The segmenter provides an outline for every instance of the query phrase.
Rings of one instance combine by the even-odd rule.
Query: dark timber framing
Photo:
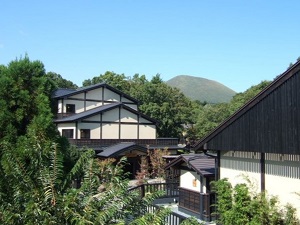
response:
[[[233,151],[261,152],[265,153],[290,154],[300,155],[300,143],[299,139],[300,127],[300,61],[299,61],[281,75],[276,78],[272,83],[235,113],[221,124],[208,135],[194,145],[193,148],[197,150],[203,150],[205,143],[208,150]]]
[[[217,165],[218,169],[216,172],[220,179],[220,166],[222,166],[220,151],[233,151],[260,153],[259,165],[261,182],[260,183],[261,191],[265,191],[266,185],[265,174],[266,176],[266,154],[285,155],[300,155],[300,140],[299,136],[300,132],[300,60],[282,74],[275,78],[273,82],[236,112],[205,137],[192,146],[194,150],[210,150],[217,151]]]

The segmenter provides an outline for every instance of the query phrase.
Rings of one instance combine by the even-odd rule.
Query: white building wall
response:
[[[70,96],[70,98],[73,98],[82,99],[83,101],[84,97],[84,93],[80,93],[75,95]]]
[[[121,139],[137,139],[138,135],[137,137],[137,125],[127,124],[122,124],[121,127]]]
[[[110,110],[103,113],[102,120],[102,121],[113,122],[118,122],[119,120],[119,108],[115,108],[115,109]]]
[[[74,100],[66,99],[65,98],[63,107],[63,112],[66,113],[66,105],[69,104],[75,104],[75,113],[79,113],[84,111],[84,101]]]
[[[156,126],[154,125],[139,125],[139,139],[155,139],[156,137]]]
[[[80,134],[80,130],[83,129],[90,129],[90,138],[93,139],[100,139],[100,128],[99,123],[78,123],[78,131],[77,129],[78,135],[78,139],[81,139]]]
[[[102,138],[105,139],[118,139],[119,137],[119,124],[104,124],[102,128]]]
[[[102,88],[96,88],[98,89],[91,90],[87,92],[86,93],[86,99],[99,100],[99,101],[102,100]]]
[[[246,182],[245,178],[249,179],[254,185],[258,189],[254,191],[260,190],[260,159],[259,161],[260,154],[249,153],[245,152],[239,152],[230,151],[226,152],[222,152],[220,157],[221,161],[220,166],[220,179],[227,178],[233,187],[237,184]]]
[[[106,89],[104,89],[104,100],[109,101],[118,101],[119,103],[120,99],[120,95],[110,90]]]
[[[73,129],[73,136],[74,134],[73,138],[75,139],[76,135],[75,129],[76,131],[76,127],[75,123],[65,123],[63,124],[57,124],[57,128],[60,133],[61,136],[62,134],[62,130],[65,129]]]
[[[121,122],[133,122],[137,123],[138,117],[139,116],[127,110],[123,109],[121,111]]]
[[[97,107],[102,106],[102,102],[88,101],[86,101],[86,110],[89,110]]]
[[[149,123],[150,121],[146,119],[141,117],[139,121],[141,123]]]
[[[206,178],[204,176],[202,179],[203,187],[203,188],[202,192],[205,193],[207,192],[206,182]]]
[[[121,97],[121,101],[124,102],[128,103],[132,103],[134,102],[125,97]]]
[[[265,187],[268,194],[274,196],[278,196],[279,200],[282,205],[286,205],[288,203],[292,204],[297,210],[297,215],[300,220],[300,155],[294,156],[290,155],[274,154],[266,154],[265,169],[266,174],[265,175]],[[299,192],[299,195],[295,194]]]
[[[59,110],[56,112],[61,113],[62,113],[63,106],[61,98],[59,101],[58,99],[58,106],[57,110]]]
[[[265,189],[270,196],[277,196],[282,206],[286,205],[288,203],[292,204],[298,211],[297,212],[298,218],[300,218],[300,196],[295,193],[300,193],[300,155],[296,156],[273,154],[265,154]],[[261,153],[243,152],[238,152],[228,151],[230,152],[221,153],[220,178],[227,178],[233,187],[239,183],[246,183],[244,177],[249,178],[253,185],[254,190],[252,191],[260,192],[261,179],[259,158]]]
[[[196,191],[200,193],[201,187],[200,178],[200,174],[199,176],[196,172],[185,170],[180,170],[180,187],[195,191]]]
[[[100,123],[97,123],[99,127],[100,126],[101,116],[100,114],[96,114],[96,115],[83,119],[86,121],[97,121]]]

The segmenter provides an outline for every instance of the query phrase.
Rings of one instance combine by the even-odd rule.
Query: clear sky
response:
[[[43,62],[47,72],[51,71],[61,74],[64,78],[72,81],[80,86],[83,80],[111,71],[118,73],[123,73],[127,76],[132,76],[136,73],[145,74],[149,80],[157,73],[166,81],[177,75],[191,75],[218,81],[238,92],[244,91],[251,86],[257,84],[263,80],[271,80],[285,71],[291,62],[295,62],[300,55],[300,0],[150,0],[59,0],[44,1],[38,0],[0,0],[0,64],[6,65],[12,60],[28,54],[31,60],[39,60]]]

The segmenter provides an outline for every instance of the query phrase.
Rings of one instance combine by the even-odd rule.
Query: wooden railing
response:
[[[108,146],[122,142],[133,142],[137,144],[141,145],[145,147],[150,146],[172,145],[177,145],[178,143],[178,139],[176,138],[158,138],[156,139],[69,139],[70,144],[75,145],[78,147],[83,147],[96,148]]]
[[[56,119],[60,119],[74,115],[76,114],[74,113],[57,113],[56,116],[55,120]]]
[[[179,197],[179,207],[192,212],[198,214],[203,221],[212,221],[213,217],[212,216],[214,209],[213,205],[215,201],[215,193],[201,193],[182,188],[179,187],[179,183],[152,183],[150,184],[144,184],[134,187],[130,188],[129,191],[138,191],[140,196],[144,197],[147,192],[165,191],[165,195],[161,196],[161,198],[175,197]],[[186,218],[183,216],[173,211],[166,219],[166,224],[174,225],[178,225]],[[156,205],[152,205],[147,208],[147,212],[153,212],[160,207]]]
[[[179,188],[179,207],[181,207],[187,210],[189,210],[200,215],[201,219],[205,220],[206,221],[211,221],[211,215],[214,210],[215,209],[211,206],[214,204],[215,200],[215,194],[213,193],[201,193],[187,189],[183,188]]]
[[[152,183],[150,184],[143,184],[135,187],[129,188],[129,191],[137,191],[139,192],[141,197],[144,197],[147,192],[154,193],[159,191],[163,191],[165,194],[160,198],[173,197],[178,197],[179,195],[178,189],[179,185],[179,183]]]

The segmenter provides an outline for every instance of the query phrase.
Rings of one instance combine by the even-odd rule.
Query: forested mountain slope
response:
[[[186,96],[193,100],[198,100],[202,102],[215,103],[220,103],[229,102],[236,93],[236,92],[224,85],[216,81],[211,80],[199,77],[192,76],[186,75],[179,75],[165,82],[172,87],[176,87],[182,91]]]

